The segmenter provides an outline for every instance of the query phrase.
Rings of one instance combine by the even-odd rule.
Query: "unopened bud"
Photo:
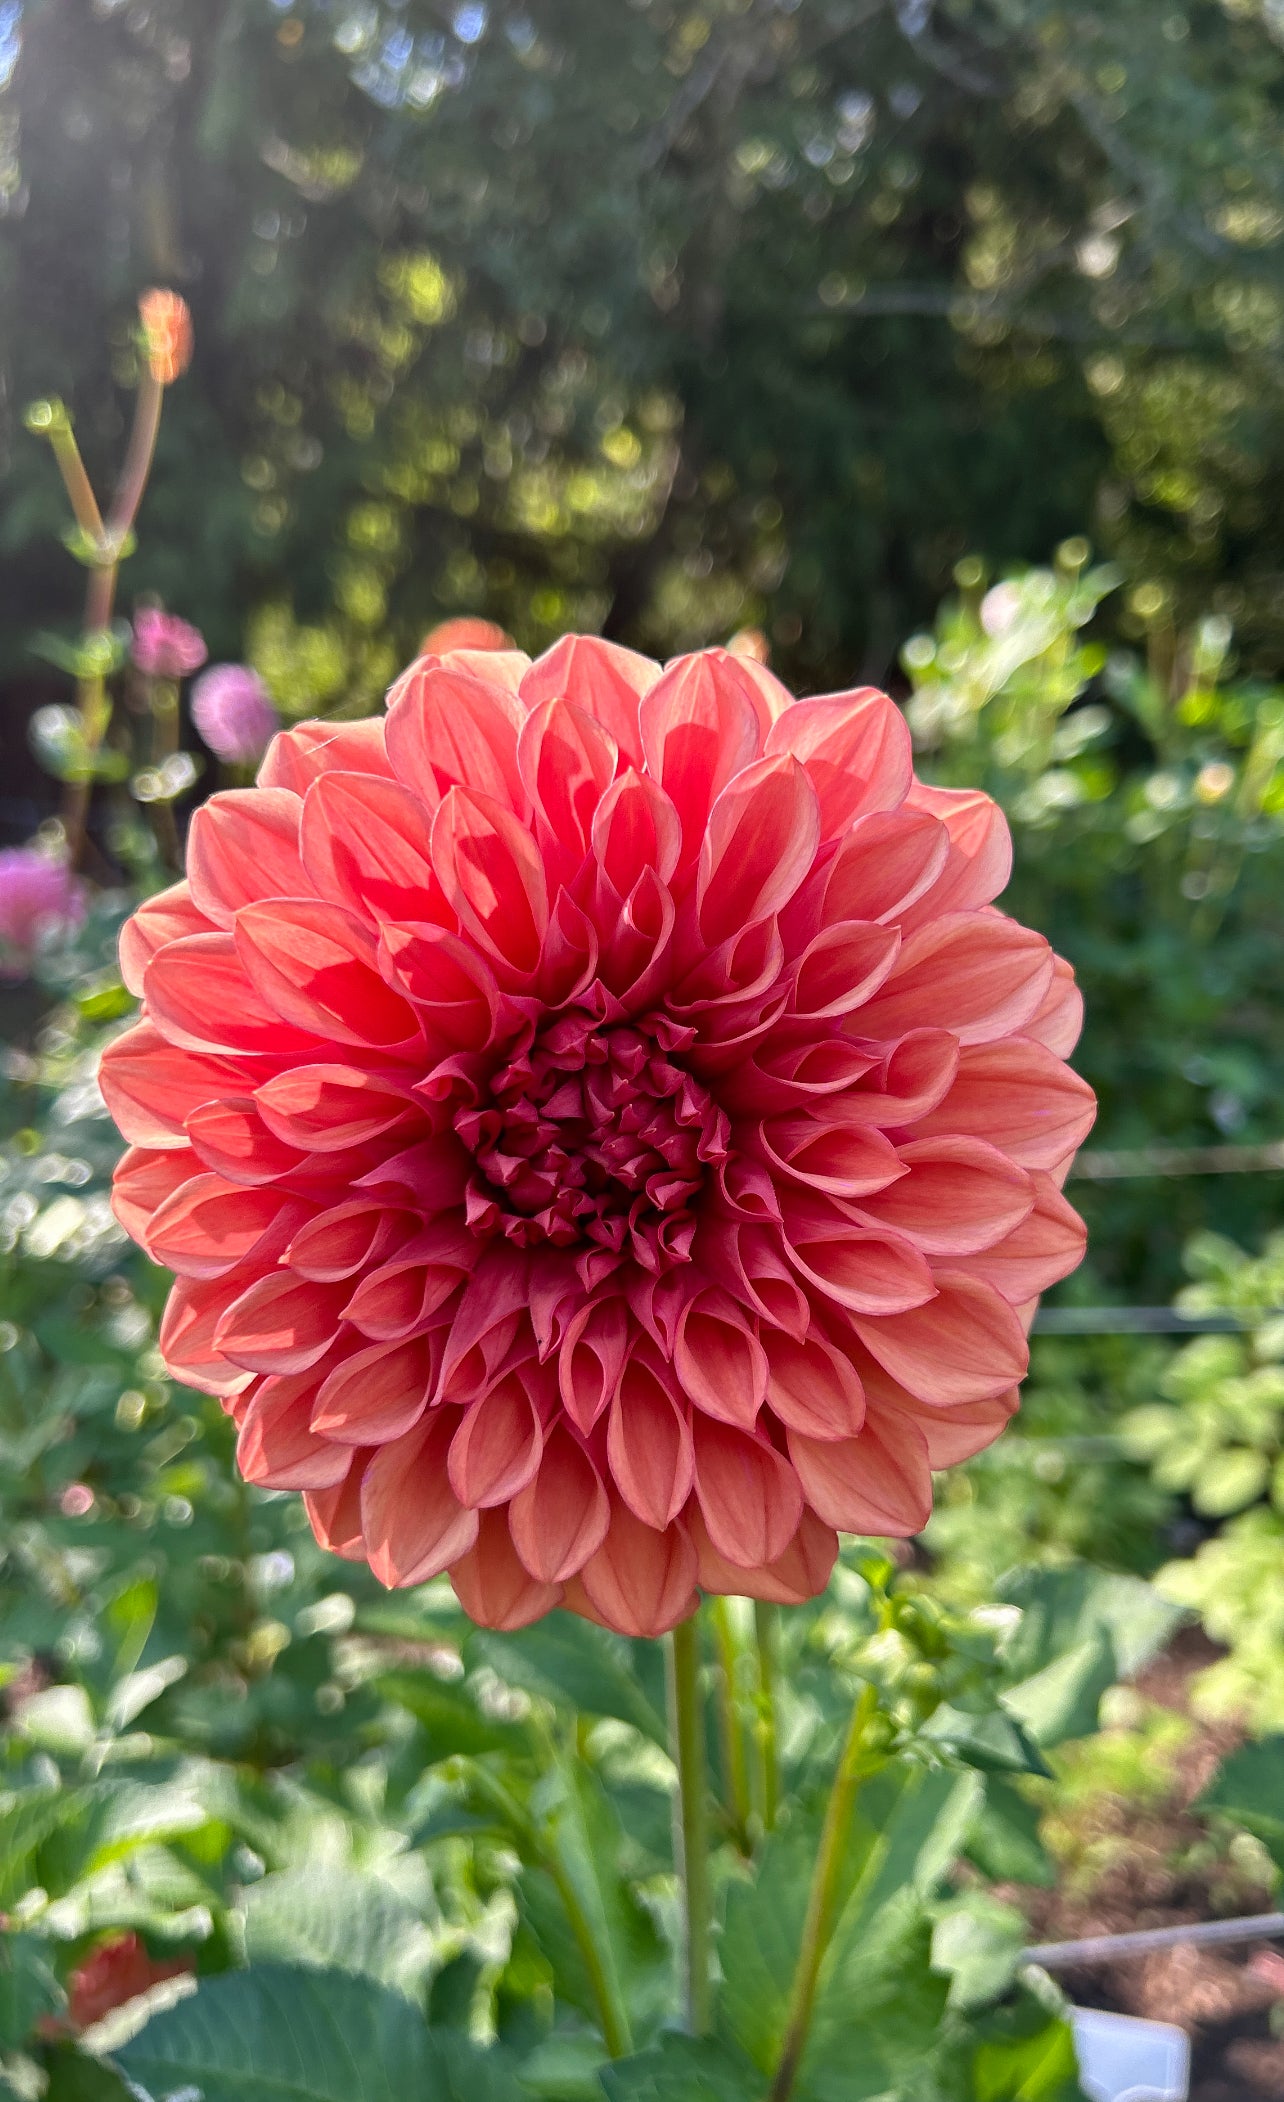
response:
[[[185,300],[178,294],[168,289],[152,288],[142,294],[139,301],[139,313],[144,335],[147,360],[151,375],[162,387],[171,384],[185,372],[190,364],[193,350],[193,331],[190,311]]]

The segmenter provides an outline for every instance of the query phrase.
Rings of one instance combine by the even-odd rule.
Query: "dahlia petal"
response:
[[[502,685],[431,660],[420,660],[399,677],[389,693],[386,732],[388,754],[397,777],[423,800],[434,804],[454,787],[463,786],[501,804],[511,813],[524,811],[526,802],[517,762],[517,733],[525,710]]]
[[[465,1157],[460,1147],[444,1135],[440,1139],[420,1142],[389,1158],[358,1178],[356,1188],[377,1192],[387,1204],[401,1203],[404,1193],[413,1199],[415,1207],[427,1218],[457,1206],[462,1200],[465,1183]]]
[[[1061,957],[1054,957],[1052,981],[1041,1005],[1024,1028],[1023,1034],[1039,1042],[1060,1058],[1067,1058],[1078,1041],[1083,1025],[1083,999],[1076,985],[1072,966]]]
[[[866,922],[851,921],[832,924],[816,935],[796,964],[790,1002],[790,1013],[812,1021],[849,1015],[876,995],[896,966],[901,947],[900,931]]]
[[[552,697],[534,706],[521,729],[518,742],[518,765],[528,798],[551,839],[562,849],[569,874],[575,872],[588,851],[593,823],[600,798],[615,777],[617,757],[616,741],[593,717],[565,699]]]
[[[802,1339],[764,1327],[762,1341],[768,1364],[767,1400],[774,1415],[791,1431],[797,1431],[815,1440],[830,1441],[858,1436],[865,1418],[865,1396],[858,1374],[848,1359],[815,1330]]]
[[[848,1039],[834,1037],[815,1042],[765,1042],[747,1061],[727,1074],[721,1084],[720,1099],[729,1112],[757,1112],[814,1106],[827,1096],[843,1092],[850,1112],[851,1094],[858,1082],[877,1065],[878,1059]]]
[[[361,1278],[344,1310],[344,1318],[374,1341],[397,1342],[426,1330],[460,1284],[475,1259],[475,1242],[460,1223],[444,1217],[403,1245],[397,1253]]]
[[[113,1175],[111,1205],[114,1216],[135,1240],[146,1246],[152,1216],[172,1194],[200,1172],[201,1163],[190,1149],[149,1149],[130,1147],[118,1162]]]
[[[805,1337],[811,1319],[807,1296],[786,1264],[777,1239],[769,1230],[731,1219],[703,1221],[696,1251],[702,1265],[724,1280],[735,1296],[762,1318],[793,1337]]]
[[[453,1412],[433,1412],[415,1429],[379,1450],[366,1467],[361,1492],[361,1525],[371,1568],[376,1577],[389,1588],[421,1583],[444,1570],[472,1547],[478,1536],[478,1513],[459,1501],[451,1485],[446,1462],[455,1421]]]
[[[772,724],[766,747],[769,754],[790,753],[805,767],[818,795],[823,838],[837,837],[861,814],[891,808],[903,800],[912,778],[911,740],[906,720],[887,695],[870,687],[795,702]]]
[[[886,1229],[868,1229],[848,1223],[841,1235],[835,1234],[832,1221],[817,1209],[790,1206],[786,1214],[785,1247],[798,1272],[826,1299],[856,1315],[903,1316],[928,1304],[934,1293],[933,1273],[921,1252],[905,1239]]]
[[[508,1524],[513,1544],[525,1569],[542,1584],[558,1584],[578,1572],[603,1543],[610,1519],[610,1503],[597,1471],[583,1445],[562,1425],[557,1425],[546,1439],[538,1473],[508,1506]]]
[[[249,1393],[240,1422],[236,1456],[238,1468],[246,1480],[276,1490],[321,1490],[335,1487],[346,1478],[352,1460],[351,1450],[316,1435],[311,1426],[311,1413],[318,1382],[315,1373],[290,1378],[270,1377],[260,1380]]]
[[[232,1094],[202,1103],[188,1113],[184,1124],[195,1153],[204,1166],[233,1182],[249,1186],[267,1184],[296,1170],[305,1158],[297,1148],[286,1144],[270,1131],[258,1112],[251,1095]]]
[[[843,1117],[885,1128],[911,1126],[923,1130],[922,1121],[944,1100],[960,1064],[958,1039],[947,1029],[924,1028],[911,1031],[895,1043],[869,1079],[844,1097],[841,1106]]]
[[[197,1106],[243,1086],[237,1066],[230,1061],[171,1045],[150,1020],[141,1020],[112,1041],[100,1055],[98,1084],[112,1118],[129,1143],[154,1149],[183,1147],[188,1142],[184,1122]]]
[[[569,1419],[586,1436],[607,1408],[624,1368],[629,1344],[628,1313],[617,1299],[606,1299],[583,1307],[569,1322],[559,1349],[558,1368],[560,1392]]]
[[[639,699],[660,677],[660,666],[648,658],[597,637],[569,635],[562,638],[532,664],[521,681],[520,694],[532,711],[548,700],[561,696],[595,719],[607,731],[626,764],[641,768],[643,755],[638,720]]]
[[[250,1384],[250,1372],[230,1362],[215,1341],[216,1330],[224,1310],[226,1293],[221,1281],[209,1283],[178,1279],[170,1292],[158,1333],[158,1349],[168,1370],[180,1382],[216,1396],[231,1397]]]
[[[362,1451],[351,1455],[347,1473],[339,1483],[321,1490],[304,1493],[303,1503],[317,1541],[326,1550],[349,1560],[360,1561],[369,1559],[362,1531],[361,1497],[363,1478],[371,1457],[370,1452]]]
[[[150,962],[143,977],[147,1013],[170,1043],[182,1049],[246,1052],[284,1059],[315,1054],[319,1046],[317,1036],[283,1018],[252,984],[233,935],[224,931],[170,941]]]
[[[403,784],[372,775],[327,773],[313,783],[305,798],[299,825],[300,852],[310,882],[325,898],[367,919],[438,920],[450,916],[433,869],[428,847],[432,810]]]
[[[968,911],[932,921],[906,939],[889,977],[859,1014],[859,1032],[862,1037],[898,1037],[911,1030],[934,1025],[944,1017],[961,1044],[987,1043],[1021,1029],[1041,1006],[1052,976],[1052,953],[1043,937],[1000,915]]]
[[[1034,1207],[1009,1235],[983,1252],[961,1260],[958,1267],[997,1289],[1009,1303],[1018,1309],[1076,1268],[1084,1255],[1087,1237],[1085,1223],[1062,1196],[1051,1176],[1036,1171],[1029,1176],[1035,1192]]]
[[[413,1002],[430,1037],[454,1047],[481,1047],[491,1041],[502,997],[488,962],[455,934],[432,923],[384,923],[380,933],[380,963],[390,982]]]
[[[727,1560],[741,1568],[760,1568],[782,1554],[802,1519],[803,1497],[795,1471],[767,1440],[697,1413],[693,1425],[696,1497],[712,1543]]]
[[[925,924],[929,919],[989,905],[1005,889],[1011,873],[1013,845],[1005,816],[994,800],[980,790],[941,788],[915,781],[906,799],[908,808],[926,811],[943,822],[951,840],[944,868],[931,886],[905,912],[902,923],[907,929]]]
[[[820,839],[820,816],[816,795],[803,769],[790,757],[761,760],[745,768],[720,793],[712,806],[702,846],[695,890],[700,937],[713,948],[737,932],[781,910],[810,868]]]
[[[260,788],[282,788],[303,797],[312,781],[328,770],[368,773],[390,778],[393,771],[386,751],[384,719],[375,716],[359,722],[336,724],[319,721],[305,722],[272,738],[256,778]]]
[[[652,1638],[668,1631],[695,1610],[698,1564],[694,1546],[680,1520],[660,1532],[644,1523],[623,1502],[612,1499],[611,1524],[602,1544],[572,1583],[581,1586],[589,1604],[606,1625],[625,1635]],[[568,1590],[568,1603],[574,1603],[575,1590]]]
[[[763,707],[750,683],[714,661],[713,651],[676,659],[640,701],[639,722],[648,771],[677,808],[682,830],[684,862],[693,863],[699,852],[711,806],[725,783],[760,755]]]
[[[967,1256],[992,1247],[1013,1231],[1034,1207],[1034,1191],[1030,1178],[995,1148],[976,1138],[945,1136],[920,1139],[899,1145],[900,1160],[908,1173],[895,1184],[861,1201],[860,1213],[874,1224],[890,1228],[929,1255]]]
[[[378,970],[375,940],[364,923],[348,910],[319,899],[274,899],[246,906],[236,916],[235,949],[251,984],[270,1009],[296,1028],[338,1043],[388,1049],[420,1040],[421,1031],[413,1008],[388,985]]]
[[[697,1504],[685,1520],[698,1556],[698,1573],[701,1589],[709,1593],[741,1595],[781,1604],[799,1605],[825,1591],[838,1555],[838,1536],[805,1506],[797,1531],[782,1553],[765,1566],[751,1570],[736,1566],[718,1551],[711,1539]]]
[[[253,1372],[292,1374],[304,1372],[319,1361],[335,1339],[346,1291],[343,1286],[318,1284],[277,1271],[255,1281],[222,1311],[214,1334],[218,1350],[237,1367]]]
[[[815,1110],[764,1119],[760,1128],[762,1149],[778,1171],[813,1190],[848,1199],[860,1198],[886,1188],[906,1173],[897,1150],[876,1127],[832,1121],[823,1102]],[[793,1204],[793,1195],[780,1191],[781,1203]]]
[[[491,797],[452,787],[437,813],[432,826],[432,858],[445,892],[466,931],[494,957],[520,975],[528,976],[536,970],[549,917],[549,901],[543,865],[531,835],[509,811]]]
[[[822,1521],[842,1532],[906,1538],[921,1531],[931,1511],[932,1485],[925,1439],[917,1425],[904,1416],[876,1417],[871,1409],[860,1436],[837,1443],[816,1441],[793,1431],[788,1432],[788,1451],[808,1504]]]
[[[333,1282],[352,1277],[358,1271],[384,1258],[399,1239],[403,1239],[410,1224],[406,1215],[388,1211],[379,1201],[368,1198],[354,1198],[328,1208],[299,1229],[285,1251],[284,1260],[296,1274],[316,1282]]]
[[[918,1130],[923,1136],[968,1135],[989,1140],[1020,1166],[1030,1169],[1052,1169],[1074,1152],[1090,1130],[1097,1110],[1092,1090],[1048,1048],[1024,1036],[965,1049],[960,1056],[956,1078],[939,1105],[919,1121]]]
[[[948,830],[930,813],[904,807],[876,812],[857,819],[843,841],[826,879],[823,904],[824,920],[895,921],[931,887],[945,866],[950,846]]]
[[[352,1066],[337,1064],[298,1065],[273,1077],[255,1090],[254,1103],[267,1129],[279,1142],[307,1153],[334,1153],[382,1136],[416,1122],[416,1107],[401,1084]]]
[[[924,1439],[931,1468],[937,1470],[953,1466],[971,1458],[991,1444],[1006,1427],[1019,1404],[1019,1389],[1014,1388],[1005,1393],[986,1400],[946,1409],[935,1409],[908,1398],[900,1405],[908,1421],[912,1420]]]
[[[449,1567],[450,1579],[462,1609],[476,1625],[512,1632],[540,1618],[563,1602],[562,1586],[540,1582],[525,1570],[512,1543],[505,1512],[487,1509],[479,1514],[480,1523],[476,1543]]]
[[[147,1239],[154,1260],[182,1275],[194,1278],[217,1278],[246,1258],[283,1214],[282,1195],[270,1187],[250,1188],[233,1184],[215,1173],[196,1174],[161,1204],[151,1221]]]
[[[594,815],[590,837],[593,852],[618,901],[630,896],[643,876],[651,872],[667,885],[675,873],[681,853],[682,827],[678,809],[655,781],[630,769],[621,775],[605,792]]]
[[[313,887],[299,853],[300,809],[298,797],[282,789],[263,788],[216,793],[194,811],[188,830],[186,857],[193,902],[214,926],[231,929],[238,909],[254,900],[270,897],[306,896]]]
[[[512,1373],[467,1408],[450,1446],[449,1469],[451,1484],[462,1503],[482,1509],[510,1501],[534,1477],[539,1467],[543,1445],[543,1433],[538,1412],[522,1378]]]
[[[626,1364],[608,1414],[607,1455],[611,1476],[623,1500],[643,1523],[662,1533],[682,1509],[691,1490],[693,1460],[691,1430],[677,1402],[651,1365],[635,1355]]]
[[[391,1348],[381,1343],[351,1353],[328,1374],[318,1390],[310,1424],[315,1434],[348,1445],[385,1445],[401,1438],[415,1426],[426,1409],[432,1369],[430,1349],[424,1339],[413,1339]]]
[[[679,1323],[673,1360],[675,1372],[690,1400],[707,1415],[751,1431],[768,1392],[768,1361],[762,1346],[732,1299],[723,1291],[711,1287],[686,1304]]]
[[[121,976],[126,987],[137,999],[142,997],[145,970],[153,956],[170,941],[190,935],[211,931],[211,922],[192,898],[189,883],[177,883],[141,904],[121,928],[118,945]]]
[[[871,1355],[900,1383],[918,1398],[941,1405],[984,1400],[1019,1383],[1028,1368],[1028,1344],[1013,1310],[994,1289],[957,1271],[936,1271],[937,1295],[927,1305],[874,1321],[853,1313],[851,1324]]]

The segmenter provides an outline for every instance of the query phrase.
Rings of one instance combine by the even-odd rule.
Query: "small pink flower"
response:
[[[0,849],[0,979],[22,977],[45,939],[78,925],[84,914],[84,889],[65,864],[30,846]]]
[[[258,762],[279,726],[278,715],[258,675],[246,665],[224,664],[211,667],[194,685],[192,692],[192,717],[203,742],[224,762],[246,765]]]
[[[207,651],[204,639],[196,627],[158,608],[147,608],[138,612],[134,618],[131,653],[136,667],[146,676],[179,679],[198,669],[206,661]]]

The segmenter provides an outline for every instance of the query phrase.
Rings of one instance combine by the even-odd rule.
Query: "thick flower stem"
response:
[[[779,1783],[775,1690],[776,1686],[779,1627],[779,1612],[775,1604],[755,1600],[755,1628],[758,1662],[758,1703],[754,1734],[758,1763],[758,1808],[764,1832],[774,1829],[778,1805]]]
[[[813,1873],[801,1943],[793,1979],[784,2041],[767,2102],[787,2102],[793,2090],[807,2039],[821,1964],[833,1929],[836,1892],[861,1772],[865,1734],[876,1704],[875,1688],[867,1686],[857,1701],[832,1786]]]
[[[749,1849],[750,1796],[739,1682],[741,1648],[726,1597],[712,1597],[708,1609],[718,1654],[718,1701],[722,1760],[728,1812],[738,1845],[747,1853]]]
[[[667,1646],[670,1740],[679,1782],[675,1821],[675,1852],[684,1901],[687,2028],[693,2036],[707,2033],[711,2015],[709,1830],[703,1708],[699,1680],[700,1664],[698,1622],[694,1615],[674,1629]]]

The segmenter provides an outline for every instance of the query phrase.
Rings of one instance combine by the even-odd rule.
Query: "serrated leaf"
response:
[[[1115,1655],[1118,1679],[1132,1679],[1159,1651],[1187,1616],[1142,1579],[1077,1564],[1059,1569],[1021,1569],[1006,1579],[999,1588],[1001,1600],[1021,1607],[1022,1620],[1005,1654],[1005,1666],[1013,1680],[1026,1680],[1102,1630],[1109,1636]]]
[[[719,2041],[667,2035],[649,2050],[605,2067],[599,2078],[610,2102],[752,2102],[761,2102],[762,2074]]]
[[[375,1690],[408,1710],[422,1726],[426,1734],[428,1763],[434,1763],[456,1755],[477,1756],[492,1752],[529,1753],[530,1736],[523,1724],[483,1715],[466,1682],[445,1683],[428,1671],[405,1670],[382,1674],[373,1682]]]
[[[467,2038],[446,2031],[434,2036],[411,2001],[388,1987],[343,1973],[268,1965],[206,1979],[195,1994],[157,2016],[116,2055],[120,2066],[149,2102],[163,2102],[187,2089],[199,2092],[203,2102],[410,2102],[520,2102],[520,2092],[506,2060],[471,2045]]]
[[[563,1708],[624,1721],[668,1749],[666,1718],[641,1685],[627,1641],[569,1613],[555,1612],[514,1636],[479,1629],[469,1640],[469,1653],[485,1658],[505,1681]]]
[[[250,1886],[244,1895],[246,1953],[251,1963],[274,1962],[311,1965],[367,1976],[413,1997],[421,1990],[434,1956],[434,1943],[430,1930],[404,1899],[377,1876],[335,1866],[279,1871]]]
[[[1246,1744],[1229,1756],[1199,1798],[1197,1808],[1222,1812],[1262,1840],[1279,1866],[1284,1867],[1284,1736],[1277,1735]]]
[[[1017,1790],[997,1775],[987,1777],[985,1802],[969,1834],[966,1853],[988,1879],[997,1882],[1019,1882],[1045,1888],[1054,1887],[1056,1876],[1054,1864],[1041,1839],[1039,1813]]]
[[[1047,1776],[1051,1771],[1030,1735],[1016,1717],[997,1708],[975,1715],[945,1704],[935,1711],[919,1735],[953,1753],[958,1758],[982,1772],[1026,1772]]]
[[[18,2050],[28,2041],[40,2016],[60,2008],[63,1995],[48,1959],[48,1944],[32,1935],[18,1932],[0,1932],[0,2050]]]
[[[1101,1698],[1118,1680],[1119,1673],[1114,1646],[1107,1631],[1098,1627],[1089,1638],[1031,1677],[1002,1693],[1003,1704],[1040,1747],[1051,1747],[1096,1731]]]

